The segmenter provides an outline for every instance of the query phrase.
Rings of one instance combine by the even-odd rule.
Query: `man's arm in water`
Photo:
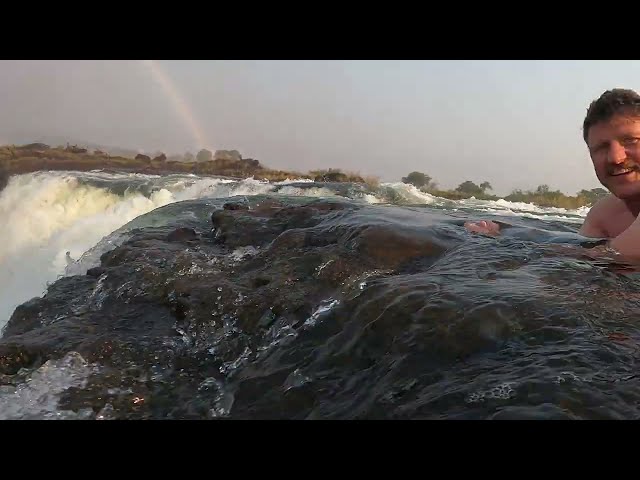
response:
[[[476,233],[487,235],[496,236],[500,234],[500,225],[494,222],[490,221],[480,220],[482,221],[470,222],[465,222],[464,226],[467,230],[471,232]]]
[[[579,232],[582,235],[587,237],[608,238],[609,234],[603,226],[614,210],[613,202],[613,198],[605,198],[592,207],[587,216],[584,223]],[[637,217],[630,226],[617,236],[610,239],[607,245],[623,256],[635,260],[640,260],[640,217]]]
[[[635,221],[623,232],[608,243],[610,247],[625,257],[635,260],[640,260],[640,222],[637,217]]]

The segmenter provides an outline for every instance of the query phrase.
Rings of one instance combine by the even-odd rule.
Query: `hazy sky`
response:
[[[463,180],[490,181],[498,194],[506,194],[514,188],[534,188],[543,182],[573,195],[578,189],[598,186],[580,131],[588,103],[607,89],[621,87],[640,90],[640,61],[554,61],[153,61],[0,61],[0,143],[35,140],[45,136],[62,136],[107,145],[170,153],[197,152],[199,135],[213,149],[238,149],[244,157],[256,158],[272,168],[304,170],[333,167],[380,176],[383,181],[396,181],[414,169],[432,175],[443,188],[455,187]]]

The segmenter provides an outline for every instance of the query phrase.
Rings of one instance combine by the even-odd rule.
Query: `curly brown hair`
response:
[[[583,137],[585,142],[587,141],[588,131],[594,124],[611,119],[615,115],[636,116],[640,117],[640,94],[630,89],[615,88],[606,91],[589,105],[586,116],[583,123]]]

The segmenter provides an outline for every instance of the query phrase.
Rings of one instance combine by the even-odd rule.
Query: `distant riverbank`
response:
[[[304,172],[279,170],[268,168],[255,159],[243,158],[239,155],[220,158],[209,154],[209,159],[186,161],[168,159],[163,153],[152,157],[141,154],[131,157],[114,155],[98,150],[91,151],[76,146],[56,147],[35,143],[21,146],[9,145],[0,147],[0,191],[6,186],[9,176],[39,171],[59,171],[64,170],[81,171],[102,170],[106,171],[158,175],[179,174],[212,175],[236,179],[252,178],[276,182],[291,179],[308,179],[317,182],[346,182],[366,184],[374,190],[381,184],[378,178],[333,168]],[[429,184],[423,185],[413,179],[430,179],[426,174],[414,172],[403,180],[424,192],[435,196],[453,200],[473,198],[481,200],[504,200],[512,202],[530,203],[538,206],[571,209],[590,206],[609,192],[601,188],[580,191],[574,196],[569,196],[559,191],[551,191],[547,185],[539,185],[536,190],[526,191],[517,190],[504,197],[487,194],[484,190],[491,187],[487,181],[479,186],[470,181],[463,182],[456,190],[440,190]]]

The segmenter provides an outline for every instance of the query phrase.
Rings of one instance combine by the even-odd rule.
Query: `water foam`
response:
[[[440,203],[445,200],[420,190],[413,185],[400,182],[395,183],[385,183],[381,184],[381,192],[382,196],[391,196],[396,198],[389,198],[395,204],[397,199],[403,203],[412,204],[431,204]]]
[[[89,376],[94,371],[94,367],[90,365],[76,352],[70,352],[61,359],[50,360],[29,375],[25,381],[15,386],[4,386],[0,391],[0,420],[16,419],[87,419],[93,417],[93,411],[89,408],[77,412],[60,410],[59,405],[60,396],[70,387],[85,388]]]
[[[577,209],[568,209],[557,207],[541,207],[534,204],[522,202],[511,202],[504,199],[492,200],[479,200],[472,198],[470,199],[460,200],[458,204],[479,208],[490,208],[497,212],[509,212],[517,214],[526,212],[533,214],[545,215],[556,214],[556,216],[564,216],[569,219],[569,216],[573,216],[586,217],[591,207],[581,207]]]
[[[141,215],[175,200],[170,192],[164,189],[154,192],[150,198],[134,193],[120,197],[107,190],[80,184],[73,175],[30,174],[24,176],[12,177],[8,185],[0,195],[0,216],[4,224],[4,241],[0,243],[0,328],[4,325],[17,305],[31,298],[42,294],[48,282],[54,281],[66,268],[68,251],[72,259],[77,258],[107,235],[126,223]]]
[[[8,185],[0,194],[0,216],[5,228],[3,241],[0,245],[0,329],[5,325],[16,306],[34,297],[44,294],[48,284],[64,274],[70,275],[83,274],[98,262],[101,254],[113,248],[129,237],[122,233],[116,238],[110,234],[134,219],[157,208],[179,201],[201,198],[222,198],[241,195],[248,196],[270,193],[286,195],[328,197],[335,196],[333,192],[325,188],[306,189],[285,185],[275,192],[276,184],[248,178],[241,181],[219,178],[203,178],[192,175],[175,175],[163,177],[153,175],[112,173],[94,171],[85,173],[73,172],[39,172],[11,177]],[[103,182],[129,180],[153,184],[152,192],[147,196],[142,192],[132,189],[119,196],[109,190]],[[78,263],[79,258],[91,248],[91,254]],[[91,180],[103,181],[99,187],[91,185]]]
[[[306,178],[296,179],[291,179],[287,178],[287,179],[278,182],[274,182],[274,185],[286,185],[298,183],[312,183],[315,181],[314,180]]]

